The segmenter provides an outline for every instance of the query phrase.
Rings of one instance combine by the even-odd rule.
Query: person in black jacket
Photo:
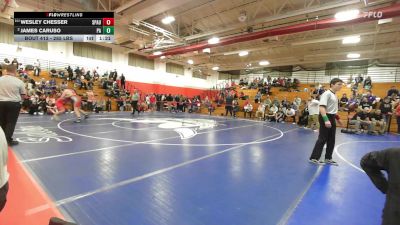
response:
[[[390,148],[380,151],[376,151],[368,153],[362,157],[360,164],[362,168],[366,173],[369,177],[375,186],[384,194],[386,194],[386,200],[385,205],[383,210],[382,221],[382,225],[396,225],[400,224],[400,148]],[[388,179],[382,171],[386,171],[388,175]]]

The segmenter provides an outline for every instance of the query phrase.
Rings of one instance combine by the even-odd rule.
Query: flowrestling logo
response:
[[[71,138],[64,136],[60,136],[54,132],[44,128],[40,126],[23,126],[18,129],[15,130],[15,134],[23,137],[19,137],[15,139],[18,141],[24,143],[46,143],[52,140],[59,142],[71,142],[72,140]]]
[[[381,19],[383,16],[383,12],[379,11],[367,11],[369,12],[364,12],[364,18],[374,18]]]

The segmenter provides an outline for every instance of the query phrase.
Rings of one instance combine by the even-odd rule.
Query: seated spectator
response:
[[[395,93],[397,96],[399,93],[398,88],[397,90],[395,86],[393,86],[388,90],[387,95],[387,96],[391,96]]]
[[[265,106],[270,107],[272,105],[272,101],[269,95],[267,95],[267,96],[263,103]]]
[[[372,115],[371,113],[370,121],[371,119],[372,132],[375,134],[380,133],[378,134],[382,134],[381,135],[385,133],[386,129],[386,124],[384,120],[383,116],[381,112],[381,110],[377,109],[379,110],[375,110],[375,111]],[[375,131],[376,126],[379,126],[379,131]]]
[[[377,103],[380,99],[373,95],[371,91],[367,91],[366,95],[365,96],[368,100],[368,101],[372,106],[373,110],[374,108],[375,110]]]
[[[280,103],[277,97],[275,97],[272,103],[274,105],[278,107],[280,106]]]
[[[293,103],[299,108],[301,104],[302,100],[299,96],[296,96],[294,99]]]
[[[371,110],[372,108],[372,103],[369,102],[367,97],[363,97],[359,107],[360,107],[361,110],[368,109],[366,110]]]
[[[292,118],[293,120],[293,124],[296,124],[296,111],[292,108],[293,107],[289,105],[286,110],[285,113],[285,117],[288,118]]]
[[[248,100],[247,104],[244,105],[244,118],[246,118],[246,115],[248,112],[251,119],[252,115],[253,107],[252,105]]]
[[[256,94],[255,99],[255,103],[260,103],[261,102],[261,98],[262,96],[260,91]]]
[[[263,104],[259,104],[258,108],[256,112],[256,117],[260,119],[258,120],[264,120],[265,109],[265,105]]]
[[[283,111],[283,108],[279,107],[278,110],[275,115],[274,121],[278,123],[282,123],[280,122],[284,123],[285,117],[285,115]]]
[[[368,132],[371,133],[372,131],[372,124],[370,120],[370,114],[368,113],[368,109],[363,109],[356,113],[353,117],[349,122],[350,125],[354,125],[356,133],[359,134],[361,133],[360,128],[361,130],[362,126],[367,126],[368,128]]]
[[[278,110],[278,107],[274,105],[271,105],[269,108],[268,112],[266,116],[266,120],[271,121],[269,122],[274,121],[275,121],[275,117]]]
[[[343,93],[342,97],[341,97],[339,105],[340,105],[340,109],[344,109],[348,103],[349,100],[348,99],[346,93]]]

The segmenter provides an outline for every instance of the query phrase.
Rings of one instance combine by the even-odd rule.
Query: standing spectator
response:
[[[120,78],[121,84],[121,88],[124,89],[125,89],[125,77],[122,73]]]
[[[392,110],[392,106],[389,97],[385,97],[383,100],[383,101],[380,106],[380,109],[382,114],[387,127],[386,126],[385,131],[387,131],[390,123],[391,122]]]
[[[41,71],[41,65],[39,60],[38,58],[34,64],[34,76],[39,76]]]
[[[255,103],[260,103],[261,101],[262,96],[260,91],[259,90],[255,97]]]
[[[395,113],[397,120],[397,133],[400,134],[400,104],[398,103],[395,109]]]
[[[363,88],[366,90],[371,90],[372,86],[372,81],[370,76],[366,76],[368,77],[364,80]]]
[[[111,100],[109,97],[106,102],[106,109],[109,113],[111,110]]]
[[[386,200],[383,212],[382,219],[382,225],[395,225],[399,224],[400,218],[400,205],[399,201],[400,197],[400,190],[399,186],[400,182],[400,148],[391,148],[380,151],[376,151],[368,153],[362,157],[360,164],[362,169],[364,170],[371,180],[376,187],[378,189],[384,194],[386,194]],[[387,176],[382,172],[382,170],[386,172]]]
[[[228,111],[232,117],[233,115],[233,96],[229,94],[228,95],[226,98],[226,103],[225,107],[226,111],[225,116],[229,115],[228,114]]]
[[[5,206],[7,199],[8,188],[9,188],[8,184],[9,174],[7,170],[8,153],[8,149],[7,142],[5,135],[1,127],[0,128],[0,212],[2,211]]]
[[[132,111],[132,115],[134,115],[136,110],[137,112],[138,110],[138,114],[140,114],[140,112],[138,106],[138,102],[140,98],[139,94],[137,90],[134,90],[134,93],[132,93],[131,98]]]
[[[12,64],[8,65],[2,65],[3,75],[0,79],[0,124],[5,134],[8,145],[12,146],[18,144],[18,141],[13,140],[12,138],[21,107],[21,103],[22,99],[21,96],[26,94],[25,86],[23,82],[17,78],[16,70],[16,66]]]
[[[310,97],[308,104],[308,112],[309,112],[307,128],[312,128],[313,131],[317,131],[317,130],[319,127],[318,114],[319,116],[319,101],[313,96]]]
[[[339,165],[336,162],[332,160],[332,156],[335,144],[336,126],[336,119],[338,124],[342,125],[339,118],[336,114],[338,110],[338,100],[336,96],[336,92],[342,89],[343,81],[338,78],[333,78],[330,83],[330,89],[322,94],[320,98],[320,103],[319,112],[320,110],[319,119],[320,127],[318,140],[315,145],[312,153],[309,159],[311,163],[320,164],[319,160],[321,156],[324,145],[327,144],[325,159],[324,163],[335,165]]]

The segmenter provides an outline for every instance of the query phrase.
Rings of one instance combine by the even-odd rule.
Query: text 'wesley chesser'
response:
[[[49,25],[47,24],[56,25],[66,25],[68,24],[68,20],[21,20],[19,21],[21,25]]]

